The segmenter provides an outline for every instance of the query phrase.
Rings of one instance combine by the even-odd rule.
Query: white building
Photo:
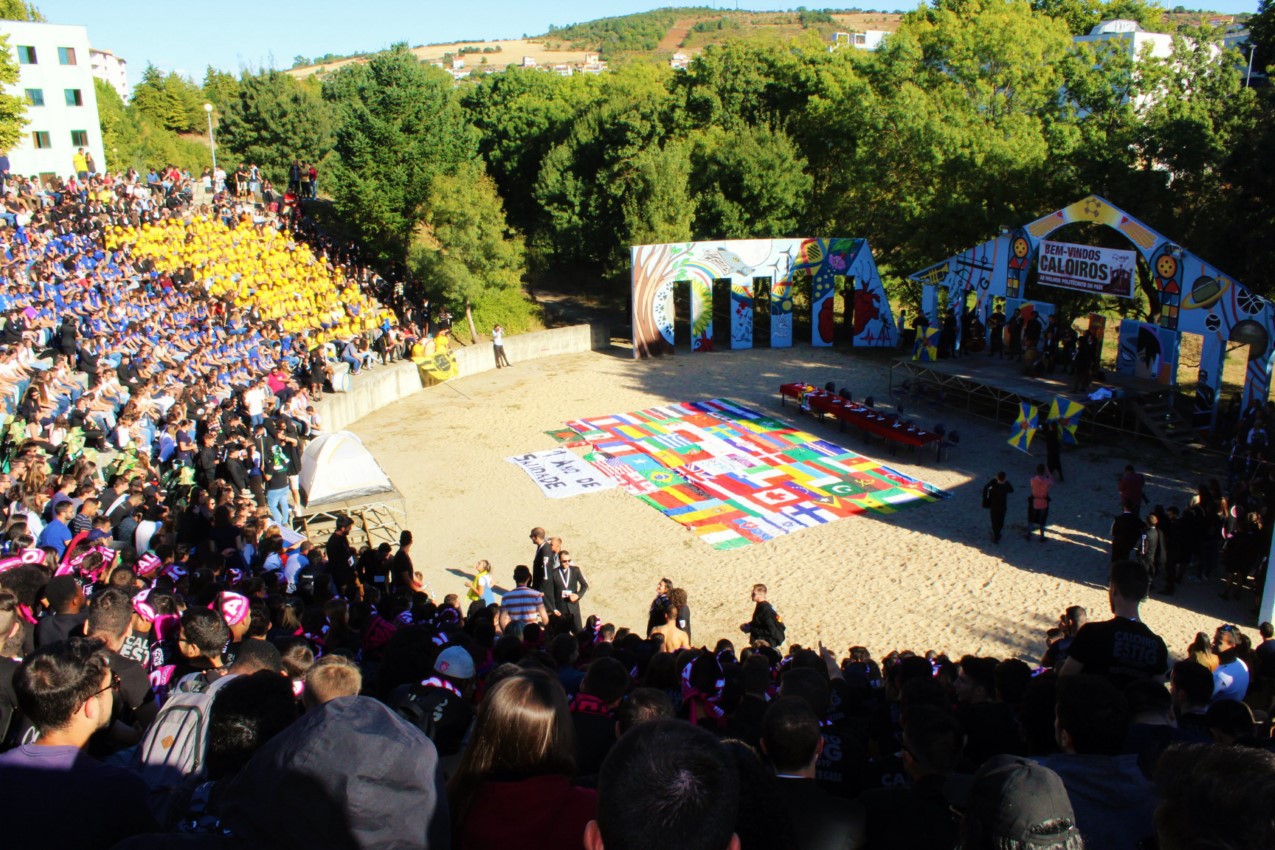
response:
[[[127,62],[108,51],[90,48],[91,70],[94,77],[102,80],[112,87],[126,103],[130,93],[127,74]]]
[[[1074,37],[1073,42],[1078,43],[1121,42],[1132,57],[1137,58],[1142,57],[1145,44],[1150,46],[1150,56],[1157,58],[1168,58],[1172,52],[1172,35],[1165,33],[1153,33],[1144,31],[1136,21],[1121,19],[1102,21],[1093,27],[1088,35]]]
[[[833,43],[829,50],[834,50],[845,47],[868,51],[875,51],[881,46],[887,36],[891,34],[887,31],[867,30],[858,32],[837,32],[833,34]]]
[[[104,151],[91,65],[89,40],[85,27],[0,20],[0,34],[7,36],[7,48],[18,64],[19,78],[17,83],[6,87],[7,92],[26,99],[26,123],[21,141],[8,152],[12,173],[49,178],[53,176],[70,177],[73,172],[73,155],[80,146],[91,154],[98,171],[105,170],[108,165]]]

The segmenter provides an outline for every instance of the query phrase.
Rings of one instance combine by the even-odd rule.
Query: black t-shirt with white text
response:
[[[1143,623],[1137,620],[1117,617],[1107,621],[1089,623],[1082,627],[1072,642],[1068,655],[1083,665],[1085,674],[1104,675],[1120,686],[1136,680],[1166,676],[1169,666],[1167,648],[1163,640],[1156,635]]]

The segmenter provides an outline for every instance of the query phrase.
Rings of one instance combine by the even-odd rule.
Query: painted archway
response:
[[[964,309],[967,292],[976,292],[975,310],[985,310],[993,298],[1024,299],[1029,273],[1036,263],[1041,241],[1065,225],[1082,221],[1105,225],[1123,234],[1151,268],[1161,307],[1158,324],[1166,332],[1199,334],[1204,341],[1197,380],[1195,422],[1214,425],[1227,341],[1234,340],[1251,344],[1242,400],[1245,406],[1254,399],[1264,402],[1269,395],[1275,355],[1275,315],[1270,302],[1247,289],[1241,283],[1098,196],[1091,196],[973,247],[908,277],[923,284],[922,309],[933,323],[938,321],[938,291],[947,290],[947,302],[959,312]]]
[[[897,343],[894,321],[869,244],[863,239],[839,238],[795,238],[766,240],[732,240],[632,246],[632,313],[635,358],[674,353],[674,294],[677,284],[686,283],[690,288],[691,351],[709,351],[714,340],[712,290],[715,281],[728,280],[730,285],[730,348],[753,347],[754,280],[769,280],[768,305],[770,347],[791,347],[793,294],[797,287],[810,287],[812,316],[812,346],[833,345],[833,300],[838,279],[853,281],[853,308],[852,345],[863,347],[891,347]]]

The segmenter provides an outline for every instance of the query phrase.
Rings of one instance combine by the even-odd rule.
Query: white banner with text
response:
[[[520,467],[538,484],[545,496],[552,498],[566,498],[616,487],[615,481],[601,474],[591,465],[565,447],[510,457],[506,461]]]
[[[1136,270],[1136,252],[1131,250],[1105,248],[1041,240],[1037,260],[1038,282],[1043,285],[1094,294],[1130,298],[1134,297],[1134,285]]]

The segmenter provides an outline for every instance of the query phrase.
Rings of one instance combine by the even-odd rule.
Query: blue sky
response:
[[[717,0],[555,0],[549,3],[532,0],[350,0],[218,0],[208,3],[175,0],[164,4],[149,0],[35,0],[50,23],[86,25],[92,46],[112,51],[128,62],[130,83],[135,83],[148,62],[201,80],[208,65],[236,73],[242,68],[291,67],[293,57],[373,51],[403,40],[412,45],[468,39],[516,38],[544,33],[550,27],[673,5],[701,5],[735,9],[736,3]],[[808,8],[851,6],[891,10],[913,8],[915,4],[889,0],[862,0],[841,4],[804,0]],[[1208,7],[1223,13],[1255,12],[1259,0],[1210,0]],[[764,0],[742,0],[739,7],[762,11],[793,9],[804,2],[768,2]]]

